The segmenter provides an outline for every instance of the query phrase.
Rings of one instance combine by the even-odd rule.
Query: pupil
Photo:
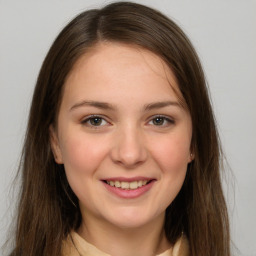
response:
[[[162,117],[158,117],[154,119],[153,122],[155,125],[162,125],[164,121],[164,119]]]
[[[102,123],[102,119],[100,118],[92,118],[90,121],[92,125],[97,126],[98,126]]]

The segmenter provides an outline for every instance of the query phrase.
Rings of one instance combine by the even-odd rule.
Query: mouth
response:
[[[141,179],[143,180],[136,180],[129,182],[130,181],[113,180],[104,180],[105,183],[112,187],[113,187],[125,190],[135,190],[139,188],[141,188],[145,186],[154,181],[153,179],[149,180],[145,180]]]
[[[157,180],[153,178],[139,176],[137,177],[128,178],[124,177],[114,177],[106,179],[101,180],[107,190],[108,191],[116,196],[120,198],[129,199],[133,199],[138,198],[147,193],[151,190]]]

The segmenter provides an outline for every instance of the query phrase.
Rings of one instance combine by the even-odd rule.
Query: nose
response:
[[[145,141],[142,134],[139,130],[138,128],[126,127],[126,129],[121,129],[115,134],[115,138],[113,140],[113,146],[111,151],[111,155],[112,161],[113,161],[117,164],[121,165],[126,168],[131,169],[136,167],[141,164],[145,162],[147,158],[147,151]]]

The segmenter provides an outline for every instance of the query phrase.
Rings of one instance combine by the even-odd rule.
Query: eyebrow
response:
[[[108,110],[112,110],[112,111],[116,109],[113,105],[108,103],[96,101],[82,101],[78,103],[77,103],[70,108],[70,112],[71,111],[80,107],[86,106],[90,106],[95,107],[101,109]],[[144,105],[144,111],[148,111],[156,109],[163,108],[169,106],[174,106],[181,107],[180,103],[175,101],[165,101],[161,102],[156,102]]]
[[[114,106],[108,103],[95,101],[83,101],[81,102],[80,102],[74,105],[70,108],[70,112],[71,111],[77,108],[85,106],[90,106],[95,107],[101,109],[110,110],[114,110],[115,108]]]
[[[174,106],[181,107],[181,104],[179,102],[173,101],[165,101],[161,102],[157,102],[148,104],[144,106],[145,111],[147,111],[155,109],[163,108],[169,106]]]

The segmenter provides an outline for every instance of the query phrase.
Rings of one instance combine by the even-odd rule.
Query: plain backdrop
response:
[[[255,166],[256,160],[256,38],[256,1],[242,0],[219,0],[215,1],[201,0],[188,1],[190,0],[144,0],[139,2],[158,9],[172,18],[181,26],[191,39],[198,52],[203,64],[209,84],[219,130],[227,160],[232,170],[234,178],[231,174],[226,175],[225,192],[229,209],[232,234],[233,241],[240,251],[237,255],[251,256],[256,254],[256,170]],[[0,154],[1,158],[0,165],[0,245],[5,241],[9,225],[13,218],[13,210],[15,203],[16,194],[12,192],[13,179],[17,171],[32,93],[41,64],[53,40],[66,23],[78,13],[89,8],[101,7],[110,1],[96,0],[0,0]]]

